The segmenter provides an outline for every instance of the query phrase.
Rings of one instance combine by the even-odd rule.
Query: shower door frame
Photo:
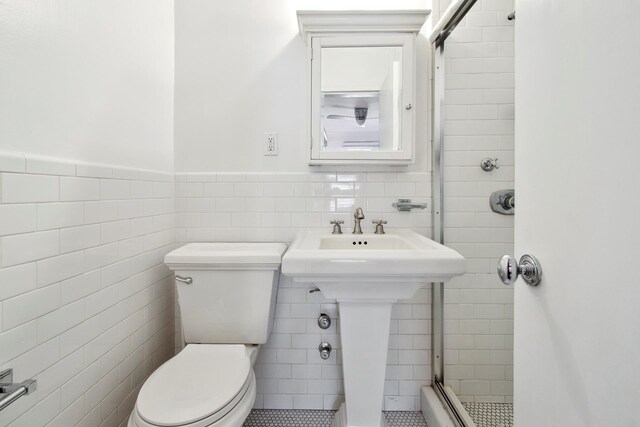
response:
[[[445,77],[445,41],[473,6],[477,0],[454,0],[446,10],[434,28],[429,38],[432,45],[432,74],[433,78],[432,91],[432,100],[433,104],[432,113],[433,132],[432,139],[433,177],[432,183],[434,240],[444,245],[444,177]],[[468,426],[463,417],[458,411],[444,386],[444,283],[432,283],[432,382],[434,391],[458,425],[464,427]]]

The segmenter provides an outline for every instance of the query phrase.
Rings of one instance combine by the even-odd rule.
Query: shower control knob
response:
[[[322,342],[319,346],[318,349],[320,353],[320,357],[324,360],[326,360],[330,358],[330,353],[331,355],[332,348],[330,344],[326,342]]]
[[[317,322],[319,327],[322,329],[328,329],[331,325],[331,319],[327,314],[323,313],[321,313],[319,317]]]
[[[502,282],[506,285],[513,285],[520,275],[526,283],[531,286],[536,286],[540,284],[542,272],[539,261],[534,256],[528,255],[523,255],[518,262],[513,256],[505,255],[499,260],[497,269],[498,274]]]
[[[512,194],[507,194],[501,199],[500,203],[503,209],[507,210],[514,209],[515,207],[515,196]]]
[[[498,158],[485,158],[481,161],[480,165],[482,169],[483,170],[488,172],[499,168],[498,163],[497,165]]]

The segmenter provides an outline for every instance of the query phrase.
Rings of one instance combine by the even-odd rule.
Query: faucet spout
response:
[[[354,228],[352,234],[362,234],[361,223],[360,225],[361,220],[365,218],[362,208],[358,207],[360,208],[357,208],[354,214]]]

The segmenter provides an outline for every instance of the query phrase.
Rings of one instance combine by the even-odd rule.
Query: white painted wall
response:
[[[125,425],[145,377],[174,353],[174,296],[172,276],[162,261],[174,242],[173,107],[173,0],[96,0],[34,1],[8,0],[0,3],[0,368],[14,368],[14,380],[37,378],[37,391],[0,412],[1,426]]]
[[[176,3],[176,46],[175,163],[177,172],[262,171],[307,171],[308,139],[305,135],[306,44],[298,33],[296,9],[353,9],[389,8],[389,2],[300,0],[246,1],[221,0],[217,1],[194,0]],[[428,127],[427,68],[428,46],[425,37],[419,36],[416,44],[418,77],[416,105],[417,122],[417,164],[406,169],[410,171],[426,171],[430,166],[428,160],[428,142],[430,138]],[[263,157],[263,134],[267,132],[278,132],[280,156]],[[429,0],[405,0],[394,2],[393,7],[402,9],[431,8]]]
[[[10,150],[71,159],[166,171],[173,170],[173,0],[101,1],[67,0],[62,2],[51,0],[7,0],[0,4],[0,106],[0,150]]]
[[[637,426],[640,347],[640,289],[635,271],[640,252],[638,247],[640,199],[638,195],[640,146],[638,139],[640,128],[638,101],[640,97],[640,39],[637,23],[640,18],[640,2],[624,1],[611,8],[596,0],[574,0],[558,2],[516,0],[516,186],[519,212],[515,224],[515,253],[519,256],[528,252],[539,259],[544,273],[541,285],[533,290],[520,280],[515,285],[514,384],[515,424],[520,427],[554,426]]]

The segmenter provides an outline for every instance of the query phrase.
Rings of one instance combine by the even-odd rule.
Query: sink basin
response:
[[[282,272],[298,282],[307,282],[318,287],[325,297],[338,301],[341,328],[340,335],[342,352],[346,402],[342,404],[333,422],[333,427],[383,427],[387,426],[382,410],[388,340],[392,305],[399,299],[411,298],[418,289],[431,282],[445,282],[465,272],[465,259],[455,251],[410,230],[393,231],[383,235],[368,234],[354,235],[332,235],[326,231],[300,231],[282,260]]]
[[[294,278],[295,281],[315,283],[327,298],[338,299],[347,297],[401,299],[409,298],[422,286],[431,282],[444,282],[455,276],[463,274],[465,270],[465,259],[455,251],[410,230],[401,230],[389,232],[383,235],[368,234],[356,235],[333,235],[327,232],[306,230],[299,233],[282,260],[282,272]]]
[[[320,236],[320,242],[319,249],[326,250],[408,250],[419,248],[406,239],[396,235],[384,234],[386,235],[375,235],[371,236],[365,235],[359,238],[350,236]]]

